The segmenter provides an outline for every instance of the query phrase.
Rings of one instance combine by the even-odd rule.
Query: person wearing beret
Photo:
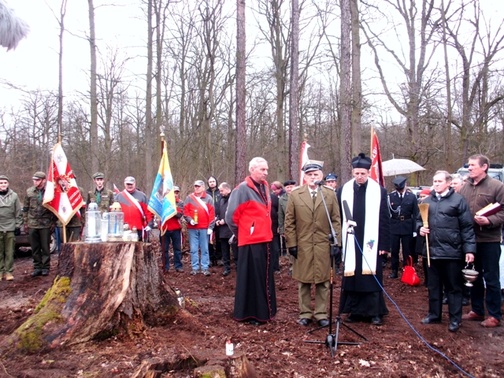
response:
[[[315,319],[320,327],[329,325],[327,307],[330,288],[332,230],[336,232],[337,244],[337,252],[340,252],[341,234],[340,211],[337,199],[332,189],[318,184],[323,179],[322,162],[316,161],[308,161],[303,168],[306,184],[294,189],[289,196],[285,217],[285,232],[286,244],[290,255],[294,257],[292,276],[298,283],[299,318],[297,323],[303,326],[307,326]],[[315,290],[315,301],[313,311],[311,307],[312,300],[312,285]]]
[[[13,271],[13,263],[15,243],[15,236],[20,234],[20,228],[22,224],[21,205],[17,194],[9,188],[9,178],[4,175],[0,175],[0,281],[4,278],[8,281],[14,280]]]
[[[343,266],[344,274],[342,284],[343,291],[340,303],[340,313],[349,314],[345,321],[349,322],[360,321],[369,321],[374,325],[381,325],[383,321],[382,317],[388,313],[383,294],[383,274],[380,256],[388,253],[390,246],[390,219],[387,201],[387,191],[373,180],[369,180],[371,162],[370,158],[361,153],[352,160],[352,174],[354,178],[345,184],[337,191],[341,209],[346,202],[350,211],[350,215],[343,212],[342,232],[343,248]],[[348,220],[353,220],[356,224],[353,228],[354,234],[350,235],[351,225]]]
[[[105,177],[104,173],[100,172],[96,172],[93,176],[93,180],[95,184],[94,190],[88,192],[86,203],[86,208],[91,202],[95,202],[101,212],[108,212],[114,201],[114,195],[113,191],[105,188]]]
[[[399,263],[399,254],[401,248],[402,250],[403,260],[403,266],[407,265],[409,256],[411,256],[415,262],[416,252],[412,250],[413,242],[413,235],[415,231],[416,219],[419,213],[416,195],[406,189],[406,177],[398,176],[393,181],[395,190],[389,194],[389,204],[391,217],[390,221],[391,237],[391,267],[392,271],[388,278],[398,279]]]

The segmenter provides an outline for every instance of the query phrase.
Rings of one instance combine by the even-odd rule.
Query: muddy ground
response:
[[[427,291],[424,286],[409,287],[396,280],[385,278],[385,288],[390,298],[386,300],[390,311],[382,326],[360,323],[349,324],[353,330],[365,336],[365,340],[347,328],[343,322],[337,337],[338,342],[357,342],[358,346],[339,344],[334,358],[324,343],[329,333],[327,328],[316,330],[315,325],[305,328],[297,324],[297,285],[288,274],[288,258],[281,258],[281,273],[275,276],[277,293],[278,313],[274,321],[260,327],[235,322],[231,319],[235,284],[235,273],[222,278],[222,267],[211,267],[211,276],[191,276],[187,253],[184,257],[185,273],[168,272],[163,275],[167,283],[181,291],[185,300],[185,309],[189,314],[165,327],[148,328],[132,339],[118,336],[102,341],[96,341],[43,353],[30,355],[22,354],[1,358],[0,377],[130,377],[142,361],[152,358],[170,359],[173,363],[162,373],[162,377],[192,377],[194,366],[188,367],[186,363],[177,363],[178,359],[204,354],[221,359],[225,354],[225,344],[228,339],[233,342],[235,352],[243,352],[254,366],[259,377],[293,377],[297,378],[348,377],[448,377],[460,376],[501,377],[504,371],[504,327],[485,329],[476,322],[464,322],[457,333],[449,333],[446,312],[442,324],[422,325],[420,321],[427,311]],[[17,258],[15,262],[15,280],[11,282],[0,281],[0,343],[27,319],[52,283],[57,271],[58,257],[53,254],[50,276],[31,278],[32,265],[30,257]],[[334,288],[334,308],[338,305],[341,276],[337,276]],[[417,268],[422,279],[423,275],[421,268]],[[385,277],[390,273],[389,269],[385,269]]]

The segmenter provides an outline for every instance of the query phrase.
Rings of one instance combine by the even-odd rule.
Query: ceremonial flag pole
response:
[[[60,142],[57,142],[53,148],[43,200],[43,206],[49,209],[60,221],[63,227],[63,242],[66,243],[66,226],[73,216],[78,212],[81,207],[85,204],[81,193],[76,183],[76,179],[64,152]]]
[[[385,187],[385,183],[383,174],[381,153],[380,150],[379,142],[377,134],[374,132],[374,128],[372,126],[371,131],[371,141],[370,154],[372,161],[370,176],[373,180],[377,182],[380,186]]]
[[[164,142],[164,133],[161,133],[161,137],[163,145],[161,159],[157,175],[156,176],[148,205],[148,209],[160,219],[160,232],[162,236],[164,233],[163,227],[167,220],[171,218],[177,214],[175,198],[175,195],[173,191],[173,179],[169,163],[166,140]]]
[[[309,160],[307,151],[310,146],[305,139],[302,143],[301,145],[300,154],[300,164],[299,171],[300,169],[299,182],[299,186],[305,184],[304,173],[302,169],[303,167],[308,161]]]

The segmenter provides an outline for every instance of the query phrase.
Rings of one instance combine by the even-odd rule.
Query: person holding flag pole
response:
[[[148,204],[148,209],[160,219],[160,224],[159,228],[161,233],[162,247],[163,252],[165,252],[165,239],[163,236],[167,230],[167,222],[172,218],[178,214],[177,210],[172,173],[170,168],[166,143],[164,139],[164,133],[161,133],[162,149],[162,154],[158,172],[155,179],[151,195]],[[169,259],[166,257],[164,267],[169,268]],[[180,253],[180,237],[178,240],[178,249]],[[174,245],[174,252],[176,248],[175,243],[177,241],[172,238]],[[176,268],[181,270],[182,266],[176,266]],[[180,210],[180,218],[182,214]]]
[[[67,243],[67,236],[66,227],[74,216],[81,217],[79,210],[85,205],[81,189],[77,186],[76,179],[64,152],[60,140],[53,148],[52,154],[43,201],[43,205],[53,213],[57,217],[62,228],[63,243]],[[80,236],[78,234],[75,240]]]

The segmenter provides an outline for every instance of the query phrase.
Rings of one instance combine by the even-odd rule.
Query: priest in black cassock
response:
[[[345,184],[338,192],[338,198],[340,202],[340,209],[345,208],[342,204],[346,201],[350,210],[351,214],[342,213],[342,235],[343,243],[344,275],[342,283],[342,293],[340,305],[340,313],[349,314],[345,321],[351,322],[360,321],[369,321],[375,325],[382,325],[382,317],[388,313],[383,294],[383,276],[381,260],[380,256],[387,253],[390,248],[390,218],[387,201],[387,191],[373,180],[369,180],[369,170],[371,166],[371,159],[361,153],[352,160],[352,174],[354,178]],[[353,228],[354,234],[348,234],[349,226],[346,216],[351,216],[356,224]]]

